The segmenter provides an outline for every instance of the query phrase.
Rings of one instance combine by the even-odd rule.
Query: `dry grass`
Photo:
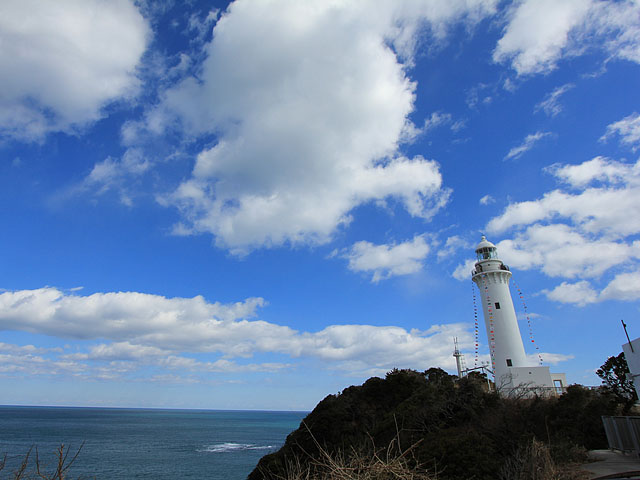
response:
[[[354,450],[348,453],[340,452],[332,455],[316,443],[320,455],[313,456],[307,455],[306,462],[298,458],[288,462],[285,476],[277,476],[276,480],[438,480],[437,472],[429,471],[417,463],[412,453],[417,444],[406,450],[401,450],[397,437],[386,449],[379,450],[373,449],[373,453],[358,452]],[[501,470],[496,476],[499,480],[587,480],[588,472],[581,471],[578,463],[559,465],[554,461],[549,448],[546,444],[534,439],[506,461]]]
[[[298,461],[290,462],[287,471],[287,475],[281,480],[437,480],[437,476],[414,464],[408,450],[402,454],[392,453],[389,448],[386,452],[376,452],[370,455],[353,452],[348,455],[341,453],[330,455],[322,448],[320,457],[312,459],[304,466]]]
[[[35,459],[34,464],[30,469],[30,465],[34,448],[30,448],[17,469],[10,473],[8,477],[4,477],[8,480],[65,480],[68,478],[67,474],[69,469],[76,460],[84,445],[84,442],[70,458],[70,448],[62,443],[57,449],[54,454],[55,461],[52,468],[45,468],[40,460],[37,447],[35,449]],[[5,470],[7,458],[6,454],[0,463],[0,472]]]
[[[308,432],[312,438],[319,453],[315,455],[306,454],[307,462],[302,462],[300,458],[296,458],[288,462],[285,477],[277,476],[278,480],[437,480],[437,475],[428,471],[418,464],[413,454],[416,444],[408,449],[403,450],[400,445],[399,434],[392,440],[386,449],[376,449],[372,438],[370,452],[357,451],[353,449],[347,453],[340,451],[335,454],[331,454],[319,443],[305,423]]]
[[[581,471],[578,464],[574,464],[558,465],[553,459],[549,447],[544,443],[534,439],[526,447],[520,448],[514,455],[507,459],[499,474],[499,480],[583,480],[588,478],[586,472]]]

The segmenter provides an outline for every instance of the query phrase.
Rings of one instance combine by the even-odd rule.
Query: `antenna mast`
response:
[[[460,380],[463,376],[462,355],[459,350],[458,345],[457,337],[454,337],[454,351],[453,355],[456,359],[456,364],[458,377]]]

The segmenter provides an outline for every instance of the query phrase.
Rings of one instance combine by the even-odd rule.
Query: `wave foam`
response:
[[[263,446],[252,444],[243,444],[230,442],[222,443],[207,445],[200,449],[197,449],[197,452],[201,452],[218,453],[239,451],[254,450],[262,450],[273,449],[274,447],[270,445]]]

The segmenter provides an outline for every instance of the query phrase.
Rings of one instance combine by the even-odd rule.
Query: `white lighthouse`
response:
[[[496,387],[503,392],[509,392],[518,388],[559,390],[567,385],[563,374],[550,374],[548,366],[535,366],[527,360],[509,288],[509,281],[512,275],[508,267],[499,259],[495,245],[483,236],[476,248],[477,261],[471,278],[480,290],[483,311]]]

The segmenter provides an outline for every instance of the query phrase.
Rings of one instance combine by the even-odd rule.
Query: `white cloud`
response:
[[[575,188],[582,188],[593,182],[601,182],[613,184],[622,184],[627,183],[634,184],[639,181],[633,178],[638,176],[638,165],[631,165],[609,160],[605,157],[598,156],[590,160],[577,165],[564,165],[555,164],[546,169],[564,182]]]
[[[0,5],[0,135],[29,141],[40,140],[50,131],[69,131],[101,118],[101,107],[112,101],[132,95],[138,86],[136,70],[150,36],[150,27],[130,0],[101,1],[97,0],[70,0],[47,2],[32,0],[5,0]]]
[[[461,237],[457,235],[453,235],[455,236],[448,237],[444,245],[438,248],[437,254],[438,260],[443,260],[448,257],[452,257],[461,249],[469,249],[472,245]]]
[[[503,37],[499,40],[493,55],[494,61],[499,62],[511,61],[512,66],[519,74],[544,73],[553,69],[570,42],[569,32],[582,24],[587,17],[592,0],[567,0],[560,2],[553,0],[525,0],[514,4],[509,13],[509,20]]]
[[[218,246],[243,254],[257,247],[327,242],[339,226],[349,224],[352,208],[371,201],[382,202],[391,199],[417,217],[429,218],[446,203],[449,191],[443,187],[437,163],[420,157],[406,158],[400,155],[397,145],[408,136],[408,117],[414,108],[415,85],[406,75],[419,35],[429,35],[433,46],[444,41],[449,25],[463,21],[471,25],[495,11],[496,0],[439,0],[426,3],[406,1],[382,1],[373,8],[358,2],[276,0],[268,2],[235,1],[216,23],[213,39],[206,47],[207,56],[198,79],[189,78],[165,93],[163,103],[149,115],[159,133],[177,118],[185,131],[194,136],[216,134],[217,144],[200,152],[191,176],[176,191],[162,199],[164,204],[177,206],[182,215],[181,232],[214,234]]]
[[[469,89],[466,93],[466,102],[470,109],[474,109],[480,104],[488,105],[492,102],[493,98],[490,93],[494,91],[495,87],[491,85],[483,83],[479,83],[479,84]],[[489,94],[485,92],[489,89]]]
[[[640,232],[640,163],[628,164],[600,157],[591,160],[578,165],[555,166],[548,170],[560,180],[567,182],[571,187],[583,189],[578,193],[570,193],[559,189],[548,192],[539,200],[520,202],[509,205],[501,215],[490,220],[486,230],[491,233],[501,233],[512,227],[561,218],[568,219],[582,231],[591,234],[605,234],[612,237],[621,237]]]
[[[462,281],[471,280],[471,273],[474,269],[477,260],[471,259],[467,259],[463,264],[459,264],[454,271],[452,275],[456,280]]]
[[[471,348],[472,336],[463,324],[437,325],[425,331],[410,330],[394,326],[347,325],[331,325],[318,332],[300,332],[287,327],[259,320],[248,320],[265,301],[252,298],[235,304],[208,303],[202,297],[186,298],[170,298],[134,292],[101,293],[85,296],[66,294],[55,288],[47,288],[0,293],[0,328],[89,341],[98,339],[109,342],[91,346],[86,352],[67,353],[56,360],[61,371],[83,371],[89,363],[93,369],[101,368],[104,375],[114,377],[143,365],[154,365],[159,368],[207,371],[271,371],[288,368],[288,364],[235,362],[232,358],[246,358],[263,353],[282,354],[294,358],[305,357],[320,360],[330,368],[363,372],[370,368],[387,369],[397,366],[418,368],[435,364],[450,365],[451,337],[457,336],[462,348]],[[223,355],[218,360],[204,361],[185,356],[183,352]],[[22,356],[33,354],[25,350]]]
[[[425,119],[423,130],[426,132],[435,128],[442,125],[448,124],[452,122],[452,118],[451,114],[447,113],[439,112],[433,112],[429,118]]]
[[[558,62],[565,57],[578,55],[590,48],[604,48],[605,52],[612,57],[640,62],[640,4],[633,0],[612,1],[576,0],[525,0],[514,3],[507,15],[507,25],[503,36],[498,42],[493,54],[494,62],[510,62],[513,69],[520,75],[547,73],[555,69]]]
[[[0,342],[0,352],[4,353],[17,354],[26,354],[28,355],[36,353],[41,353],[46,350],[38,348],[33,345],[27,345],[21,346]]]
[[[256,363],[246,364],[239,364],[236,362],[225,359],[219,359],[213,362],[202,362],[189,357],[175,356],[168,356],[161,362],[161,366],[174,370],[186,370],[190,372],[194,372],[198,371],[205,372],[230,373],[245,372],[275,372],[291,366],[286,364],[272,363],[254,364]]]
[[[275,363],[253,364],[242,364],[222,358],[212,362],[203,362],[196,359],[175,354],[175,351],[146,345],[134,344],[125,341],[91,346],[86,353],[75,353],[62,355],[63,359],[68,360],[90,362],[107,362],[121,364],[125,362],[135,362],[141,365],[154,365],[174,370],[179,369],[184,369],[192,372],[196,371],[213,372],[268,371],[275,371],[287,367],[288,365]]]
[[[616,1],[594,2],[591,17],[593,28],[598,34],[604,36],[606,49],[611,56],[631,61],[640,64],[640,4],[635,0]]]
[[[365,325],[338,325],[330,326],[312,336],[309,340],[316,355],[326,361],[337,362],[337,368],[369,374],[380,374],[395,366],[402,368],[418,365],[440,365],[446,368],[454,368],[454,363],[451,354],[452,338],[460,334],[458,339],[461,349],[472,349],[472,337],[465,324],[451,324],[447,325],[436,325],[425,331],[415,330],[407,331],[403,328],[394,326],[380,327]]]
[[[196,13],[192,14],[188,21],[188,25],[187,28],[190,33],[195,33],[195,38],[191,41],[202,43],[211,32],[215,23],[218,18],[220,13],[219,9],[214,9],[206,13],[208,14],[203,18]]]
[[[118,191],[122,203],[128,206],[132,205],[131,194],[131,190],[128,186],[128,179],[139,177],[150,169],[153,163],[147,157],[145,152],[140,148],[131,147],[127,149],[120,159],[109,157],[102,161],[95,164],[91,171],[81,183],[66,193],[71,194],[89,190],[94,190],[98,196],[112,190]]]
[[[611,268],[632,260],[640,258],[640,241],[628,243],[602,239],[596,239],[580,233],[570,226],[562,224],[542,225],[535,223],[522,232],[515,235],[513,239],[501,241],[496,245],[499,249],[501,258],[512,266],[521,269],[539,268],[550,277],[574,278],[579,277],[598,277]],[[596,252],[606,252],[606,255],[597,255]]]
[[[32,345],[17,345],[4,343],[0,343],[0,375],[6,376],[17,375],[23,376],[28,375],[47,375],[74,374],[78,372],[81,367],[75,362],[60,358],[60,359],[55,358],[61,350],[57,348],[53,349],[42,348],[38,348]]]
[[[636,272],[621,273],[615,276],[613,280],[603,290],[600,296],[600,300],[607,300],[611,299],[628,301],[632,301],[640,299],[640,271],[634,271]]]
[[[137,360],[165,356],[167,355],[167,351],[153,346],[136,345],[124,340],[124,342],[116,342],[108,344],[100,344],[91,346],[87,353],[66,354],[65,358],[77,360],[110,361],[116,360],[123,361]]]
[[[540,199],[510,204],[501,215],[490,220],[486,228],[489,233],[501,233],[514,229],[513,237],[497,243],[501,258],[514,267],[521,269],[539,269],[548,276],[580,280],[572,283],[564,282],[553,289],[543,291],[552,300],[580,305],[609,300],[634,300],[640,298],[640,284],[638,274],[633,272],[638,269],[640,256],[640,219],[640,162],[632,164],[597,157],[577,165],[554,165],[546,170],[568,186],[568,190],[558,189],[545,193]]]
[[[395,276],[411,274],[421,270],[425,259],[430,251],[430,247],[426,242],[423,236],[416,236],[412,240],[398,244],[384,245],[375,245],[366,241],[357,242],[346,252],[341,256],[349,260],[348,267],[351,271],[373,273],[372,282],[376,283],[382,280]]]
[[[407,120],[400,137],[401,143],[411,143],[419,136],[429,133],[430,131],[442,126],[449,126],[449,129],[453,132],[457,132],[466,127],[466,120],[464,119],[453,121],[453,116],[449,113],[438,111],[432,112],[430,116],[424,120],[424,125],[420,128],[416,127],[411,121]]]
[[[482,205],[488,205],[496,202],[495,201],[495,200],[491,195],[487,194],[480,199],[479,202]]]
[[[640,146],[640,114],[634,113],[622,119],[607,126],[607,129],[601,140],[605,140],[617,134],[620,136],[623,143],[632,147],[635,152]]]
[[[553,117],[557,115],[562,111],[562,107],[559,101],[560,97],[570,90],[576,86],[569,83],[556,88],[549,94],[545,97],[546,98],[534,107],[534,112],[543,111],[549,116]]]
[[[457,132],[467,127],[467,121],[466,119],[462,119],[454,122],[450,127],[453,132]]]
[[[561,362],[567,361],[573,359],[575,355],[570,355],[554,353],[544,353],[542,352],[538,354],[538,353],[527,355],[527,358],[531,365],[535,365],[539,363],[540,357],[542,357],[542,359],[545,364],[556,365]]]
[[[571,303],[583,306],[597,301],[598,292],[594,290],[588,282],[583,280],[575,283],[571,283],[563,282],[552,290],[550,291],[544,291],[548,298],[555,301],[563,303]]]
[[[532,149],[535,144],[542,139],[550,135],[550,132],[541,132],[539,131],[534,134],[530,134],[526,136],[522,144],[518,146],[511,149],[505,157],[505,160],[514,159],[518,158],[528,151]]]

